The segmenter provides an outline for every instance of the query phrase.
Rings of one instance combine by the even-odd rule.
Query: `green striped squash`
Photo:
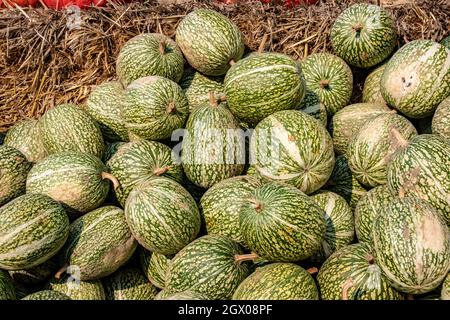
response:
[[[126,268],[118,271],[103,280],[107,300],[153,300],[157,293],[157,288],[151,284],[141,271],[137,268]]]
[[[388,107],[380,103],[356,103],[348,106],[337,112],[333,117],[329,124],[329,130],[333,138],[334,151],[338,154],[345,154],[351,139],[354,134],[357,133],[364,123],[368,120],[378,115],[387,113],[388,112],[392,112]]]
[[[193,241],[176,254],[169,266],[168,275],[166,281],[166,291],[170,294],[191,290],[197,292],[211,300],[230,299],[232,295],[238,286],[250,273],[250,269],[245,260],[247,259],[240,245],[227,237],[220,235],[206,235]]]
[[[391,130],[395,129],[404,139],[408,140],[417,135],[417,131],[411,122],[399,115],[390,113],[380,115],[367,121],[352,138],[347,149],[348,162],[350,168],[360,183],[369,187],[373,187],[387,183],[387,166],[392,155],[399,147],[391,135]]]
[[[29,120],[25,120],[18,122],[12,127],[8,131],[5,137],[4,145],[12,147],[20,151],[24,155],[25,155],[28,161],[33,163],[37,162],[41,160],[47,156],[47,152],[44,145],[42,140],[38,123],[38,120],[31,119]]]
[[[122,115],[131,140],[143,139],[156,140],[160,140],[170,138],[173,131],[183,127],[190,111],[187,98],[179,85],[173,81],[159,76],[150,76],[135,80],[126,88],[122,108]]]
[[[105,206],[88,213],[74,221],[70,226],[69,238],[60,253],[60,260],[67,266],[74,266],[66,270],[66,272],[83,281],[96,280],[111,274],[128,261],[135,251],[137,244],[126,222],[124,211],[118,207],[110,206]]]
[[[0,208],[0,268],[8,270],[18,270],[31,268],[44,262],[56,254],[63,245],[67,238],[69,233],[69,220],[66,213],[60,204],[48,197],[40,194],[25,194],[17,198]]]
[[[390,286],[387,280],[381,273],[378,260],[374,256],[373,249],[365,243],[357,243],[341,248],[330,256],[320,269],[317,278],[318,283],[322,300],[403,300],[403,295]]]
[[[108,162],[114,155],[118,150],[121,147],[127,143],[125,142],[114,142],[110,143],[107,143],[105,148],[105,152],[103,157],[102,160],[106,165]]]
[[[373,231],[373,241],[378,263],[382,271],[393,287],[403,292],[414,294],[426,293],[438,287],[450,270],[450,233],[445,221],[437,210],[425,201],[412,197],[393,199],[376,218]]]
[[[36,164],[30,171],[26,183],[26,189],[27,193],[41,193],[49,196],[55,200],[62,203],[70,212],[85,213],[95,209],[103,203],[108,193],[110,186],[109,178],[117,185],[116,179],[109,174],[106,166],[96,157],[90,154],[77,152],[63,152],[65,153],[53,154]]]
[[[65,294],[73,300],[105,300],[105,294],[103,286],[101,280],[87,281],[82,281],[75,278],[77,277],[66,275],[58,279],[54,278],[47,284],[46,289],[56,291]]]
[[[239,214],[240,229],[246,246],[261,257],[269,261],[286,262],[293,262],[305,259],[311,256],[320,249],[326,230],[326,224],[323,210],[309,197],[301,191],[294,187],[284,183],[272,182],[263,185],[255,189],[243,205]]]
[[[306,86],[303,73],[299,64],[288,56],[278,53],[252,53],[232,66],[226,75],[224,80],[225,92],[229,108],[237,118],[252,125],[256,125],[260,121],[266,117],[278,111],[290,109],[294,109],[299,106],[305,95]]]
[[[184,74],[179,84],[188,99],[190,112],[197,107],[209,102],[209,93],[214,92],[216,99],[225,98],[223,81],[223,77],[209,77],[202,74],[192,69],[187,69]]]
[[[103,154],[105,146],[101,131],[98,124],[88,113],[77,106],[72,104],[61,104],[49,110],[41,117],[39,125],[43,143],[48,153],[51,154],[66,152],[79,152],[91,154],[101,158]]]
[[[202,73],[211,76],[219,76],[226,73],[232,63],[238,61],[242,56],[244,52],[244,46],[243,37],[238,27],[222,14],[213,10],[201,8],[194,10],[184,17],[177,27],[176,32],[176,41],[190,65]]]
[[[324,211],[324,216],[326,223],[326,228],[325,235],[319,250],[312,258],[312,261],[323,262],[335,251],[353,242],[355,230],[355,227],[353,213],[349,205],[343,197],[335,193],[328,191],[321,191],[310,198]]]
[[[111,141],[128,141],[128,132],[123,120],[121,112],[121,104],[124,98],[124,89],[119,81],[112,81],[108,82],[105,82],[96,87],[90,94],[86,103],[86,110],[98,123],[101,130],[106,140]]]
[[[386,104],[386,103],[381,93],[381,88],[380,86],[381,78],[386,67],[386,64],[383,64],[371,72],[367,77],[364,83],[362,95],[362,102],[367,103]]]
[[[355,209],[355,224],[356,234],[359,242],[364,242],[373,245],[372,236],[374,222],[378,214],[382,212],[384,208],[393,200],[395,199],[395,195],[390,191],[387,185],[381,185],[372,189],[363,196],[358,202]]]
[[[441,40],[440,43],[441,44],[447,48],[450,49],[450,36],[447,36],[447,37]]]
[[[161,290],[155,298],[155,300],[208,300],[208,298],[203,294],[190,290],[188,290],[176,293],[171,294],[166,292],[166,290]]]
[[[324,188],[337,194],[343,197],[348,203],[352,210],[354,210],[360,198],[366,194],[366,189],[359,182],[349,167],[347,158],[345,155],[341,155],[336,158],[335,166],[332,173]]]
[[[194,240],[199,232],[201,223],[199,211],[196,203],[192,196],[178,183],[170,179],[161,177],[156,177],[143,182],[135,187],[130,193],[125,206],[125,213],[128,225],[139,244],[148,250],[166,255],[175,254],[190,242]]]
[[[446,137],[450,139],[450,95],[440,103],[437,108],[432,119],[432,123],[431,125],[433,134],[438,134],[442,136]]]
[[[239,224],[239,215],[242,207],[255,189],[261,185],[258,180],[250,176],[239,176],[224,180],[214,185],[208,189],[201,199],[200,204],[200,208],[205,221],[208,234],[217,234],[226,236],[240,244],[244,244]]]
[[[16,295],[12,279],[8,273],[7,271],[1,270],[0,271],[0,300],[16,300]]]
[[[430,40],[415,40],[408,43],[398,50],[386,65],[381,80],[381,90],[383,97],[387,103],[407,116],[411,118],[423,118],[432,115],[437,106],[450,94],[450,50],[440,44]]]
[[[390,56],[396,45],[397,36],[394,21],[388,12],[380,7],[375,5],[363,3],[359,3],[349,7],[340,14],[334,23],[331,30],[331,43],[335,52],[349,64],[362,68],[368,68],[378,64]]]
[[[305,96],[297,110],[301,111],[309,115],[318,120],[326,127],[328,120],[327,110],[325,106],[321,100],[318,94],[307,88]]]
[[[171,39],[163,34],[155,33],[144,33],[134,37],[127,41],[120,51],[116,63],[116,69],[117,75],[121,83],[125,86],[139,78],[150,76],[160,76],[171,80],[177,82],[181,79],[184,67],[184,60],[182,52],[176,43]]]
[[[21,300],[72,300],[68,296],[63,293],[57,291],[49,290],[43,290],[28,295]]]
[[[329,178],[332,172],[335,161],[332,140],[329,134],[319,121],[304,113],[296,110],[287,110],[278,112],[266,118],[257,125],[251,137],[250,150],[251,161],[260,175],[269,180],[288,183],[309,194],[321,188]]]
[[[398,139],[398,144],[402,146],[393,156],[388,166],[388,184],[390,189],[396,194],[402,192],[408,195],[419,198],[428,202],[440,211],[446,221],[450,226],[450,199],[449,195],[450,185],[450,143],[448,139],[437,135],[431,135],[424,134],[415,137],[408,142],[395,135]]]
[[[140,255],[139,257],[141,269],[149,281],[157,288],[164,289],[165,287],[167,272],[170,262],[173,256],[167,256],[154,252],[153,253],[142,248],[140,251]]]
[[[32,166],[32,163],[28,162],[25,156],[18,150],[9,146],[1,145],[0,148],[0,185],[2,186],[0,190],[0,207],[9,201],[25,193],[27,176]]]
[[[9,271],[10,276],[11,276],[15,283],[18,283],[29,286],[34,286],[39,285],[44,283],[53,275],[57,272],[59,267],[58,263],[57,254],[51,258],[43,263],[31,268],[20,270],[15,270]]]
[[[233,294],[232,300],[319,300],[319,293],[313,278],[304,268],[292,263],[274,263],[259,268],[242,282]]]
[[[331,115],[348,105],[352,94],[353,84],[353,76],[351,70],[344,60],[330,53],[317,53],[309,56],[301,62],[301,68],[305,78],[307,88],[315,93],[319,96],[320,100],[325,106],[329,114]]]
[[[152,177],[161,176],[166,177],[181,183],[183,177],[183,173],[181,164],[175,163],[172,157],[172,152],[169,147],[159,142],[143,140],[129,142],[123,145],[120,148],[111,158],[107,163],[111,171],[112,175],[116,177],[120,183],[120,187],[115,190],[116,196],[121,205],[124,206],[129,194],[134,187],[141,182],[147,180]]]
[[[220,181],[235,176],[239,175],[244,171],[245,157],[245,138],[240,128],[238,123],[232,114],[223,103],[218,105],[212,96],[209,103],[196,108],[189,116],[186,126],[186,134],[183,138],[181,159],[184,171],[188,179],[195,184],[204,188],[208,188]]]
[[[441,300],[450,300],[450,273],[448,273],[444,280],[443,285],[442,283],[441,296]],[[450,37],[449,38],[450,40]]]

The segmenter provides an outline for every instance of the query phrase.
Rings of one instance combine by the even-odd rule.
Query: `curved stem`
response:
[[[160,176],[164,174],[169,171],[172,167],[173,166],[165,166],[167,167],[159,168],[155,169],[153,173],[155,174],[153,175]]]
[[[328,88],[330,83],[331,82],[327,79],[324,79],[320,80],[319,84],[322,89]]]
[[[260,257],[255,253],[251,252],[253,253],[248,254],[236,255],[235,254],[234,259],[236,263],[240,264],[243,262],[249,261],[253,261]]]
[[[234,59],[231,59],[229,62],[230,66],[233,66],[236,62],[235,63]]]
[[[350,278],[343,284],[342,289],[342,300],[348,300],[348,291],[352,286],[353,288],[354,284],[352,278]]]
[[[102,172],[101,175],[102,179],[105,179],[110,180],[113,184],[114,190],[116,191],[120,186],[120,184],[116,177],[115,177],[111,174],[107,172]]]
[[[62,275],[62,274],[66,272],[69,266],[70,265],[66,264],[64,266],[59,269],[55,275],[56,280],[57,279],[60,279]]]
[[[175,110],[176,112],[176,107],[174,102],[172,100],[168,105],[166,109],[166,112],[169,114],[174,113]]]
[[[372,255],[368,255],[367,257],[366,255],[366,259],[369,264],[372,265],[375,263],[375,260],[373,256]]]
[[[390,137],[393,141],[396,146],[403,149],[407,147],[409,144],[409,143],[400,133],[395,127],[392,127],[390,130]]]
[[[159,50],[161,54],[165,54],[166,49],[166,45],[164,40],[161,40],[159,44]]]
[[[248,200],[252,205],[254,209],[258,212],[260,212],[263,208],[263,204],[259,201],[255,199],[248,199]]]
[[[309,274],[313,275],[311,274],[314,274],[318,272],[318,269],[315,267],[312,267],[306,270]]]
[[[212,107],[217,107],[218,105],[217,100],[213,91],[210,91],[209,94],[209,102]]]
[[[356,24],[352,27],[354,31],[355,30],[356,32],[360,32],[363,28],[362,22],[361,24],[360,22]]]

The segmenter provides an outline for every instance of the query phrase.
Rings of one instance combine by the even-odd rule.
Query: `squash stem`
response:
[[[260,212],[263,208],[263,204],[259,201],[255,199],[248,199],[248,200],[252,205],[254,209],[258,212]]]
[[[330,81],[327,79],[324,79],[320,80],[319,84],[322,89],[326,89],[329,88]]]
[[[353,26],[353,30],[357,31],[355,32],[360,32],[363,28],[363,27],[362,23],[359,22]]]
[[[119,189],[120,185],[120,184],[116,177],[115,177],[111,174],[107,172],[102,172],[101,175],[102,179],[106,179],[110,180],[113,184],[114,189],[115,191]]]
[[[217,100],[213,91],[212,91],[210,92],[209,93],[209,102],[212,107],[217,107],[218,105],[218,104]]]
[[[232,66],[236,63],[234,60],[235,59],[231,59],[229,62],[229,65]]]
[[[405,149],[409,144],[409,143],[400,133],[395,127],[392,127],[390,130],[390,137],[393,141],[396,146],[402,149]]]
[[[166,112],[169,114],[174,113],[174,111],[176,111],[175,103],[172,100],[168,105],[166,109]]]
[[[318,271],[318,269],[316,267],[312,267],[306,270],[308,273],[312,275],[312,274],[316,274]]]
[[[66,264],[64,266],[59,269],[55,275],[56,280],[57,279],[60,279],[62,275],[62,274],[66,272],[69,266],[70,265]]]
[[[165,54],[166,50],[166,45],[164,40],[161,40],[159,44],[159,50],[161,54]]]
[[[243,262],[249,261],[253,261],[260,257],[255,253],[251,252],[253,253],[248,254],[236,255],[234,257],[235,262],[239,264],[239,265]]]
[[[348,291],[352,286],[353,288],[354,284],[352,278],[350,278],[346,280],[342,287],[342,300],[349,300],[348,297]]]
[[[153,175],[160,176],[164,174],[169,171],[172,167],[173,166],[168,166],[164,167],[155,169],[153,173],[155,174]]]
[[[375,262],[375,260],[373,256],[372,255],[368,255],[366,258],[367,262],[371,265],[373,265]]]

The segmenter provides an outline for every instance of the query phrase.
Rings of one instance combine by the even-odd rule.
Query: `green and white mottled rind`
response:
[[[440,43],[441,44],[447,48],[450,49],[450,36],[447,36],[447,37],[441,40]]]
[[[177,44],[171,39],[163,34],[155,33],[143,33],[132,38],[122,47],[116,61],[116,71],[120,82],[125,86],[139,78],[150,76],[159,76],[164,77],[176,82],[180,80],[183,74],[184,64],[183,54]]]
[[[111,159],[118,150],[121,147],[127,143],[125,142],[114,142],[110,143],[107,143],[105,148],[105,152],[103,157],[102,159],[105,164]]]
[[[192,196],[178,183],[170,179],[162,177],[155,177],[141,183],[134,188],[130,193],[125,206],[125,214],[127,222],[138,243],[148,250],[166,255],[175,254],[189,243],[195,239],[200,230],[201,222],[200,214],[196,203]]]
[[[362,95],[362,103],[373,103],[386,104],[386,103],[381,93],[381,88],[380,86],[381,78],[387,64],[383,64],[382,66],[378,67],[369,74],[365,80]]]
[[[123,210],[117,207],[111,206],[105,206],[88,213],[76,220],[71,224],[69,237],[60,254],[60,259],[62,263],[74,266],[78,266],[79,270],[68,270],[68,273],[73,273],[78,278],[83,281],[96,280],[111,274],[128,261],[135,251],[137,244],[127,224]]]
[[[15,300],[16,298],[15,290],[12,279],[8,273],[7,271],[1,270],[0,271],[0,300]]]
[[[437,108],[432,119],[432,123],[431,125],[433,134],[438,134],[445,137],[450,139],[450,95],[440,103]]]
[[[365,242],[372,246],[373,244],[372,238],[373,226],[376,217],[390,202],[396,198],[396,197],[389,189],[387,185],[382,185],[374,188],[367,192],[358,202],[355,209],[355,226],[358,242]]]
[[[22,300],[72,300],[68,296],[60,292],[51,290],[43,290],[31,294],[23,298]]]
[[[171,260],[174,256],[167,256],[154,252],[153,253],[142,248],[139,257],[141,269],[151,283],[158,288],[163,289],[165,288],[166,277],[168,268]]]
[[[184,171],[188,179],[195,184],[204,188],[208,188],[220,181],[235,176],[239,175],[244,171],[245,157],[245,140],[244,133],[240,128],[238,123],[232,114],[226,107],[224,103],[217,105],[205,104],[196,108],[190,115],[186,124],[186,134],[183,138],[181,159]]]
[[[431,115],[439,104],[450,94],[450,50],[440,44],[430,40],[415,40],[408,43],[398,50],[388,62],[381,78],[381,90],[383,97],[387,103],[407,116],[411,118],[423,118]]]
[[[129,142],[123,145],[118,150],[107,163],[112,173],[119,181],[120,187],[115,190],[116,196],[120,204],[124,206],[129,194],[134,187],[141,182],[149,179],[158,175],[172,179],[180,183],[183,178],[183,173],[181,164],[175,163],[172,157],[172,150],[167,146],[159,142],[143,140]],[[167,171],[162,173],[161,169],[166,169]]]
[[[177,27],[176,32],[176,41],[190,65],[202,73],[207,75],[214,76],[224,75],[230,67],[230,60],[237,62],[243,56],[244,50],[244,43],[242,34],[238,27],[225,16],[216,11],[202,8],[193,11],[183,18]]]
[[[278,112],[266,118],[257,125],[251,138],[250,147],[251,160],[260,175],[273,181],[284,182],[293,185],[307,194],[317,191],[324,185],[331,175],[335,161],[332,139],[322,124],[311,116],[296,110],[287,110]]]
[[[13,279],[15,283],[19,283],[25,285],[33,286],[38,285],[44,283],[53,275],[58,271],[59,266],[57,256],[56,254],[55,256],[36,266],[28,269],[20,270],[9,271],[9,273]]]
[[[1,184],[0,193],[0,206],[1,206],[24,193],[26,189],[26,182],[27,176],[32,166],[32,163],[28,162],[25,156],[18,150],[12,147],[1,145],[0,148],[0,186]]]
[[[441,296],[441,300],[450,300],[450,272],[445,278],[443,284],[442,283]]]
[[[107,197],[110,186],[110,181],[102,178],[102,174],[108,171],[107,167],[102,163],[100,159],[90,154],[77,152],[62,152],[64,153],[52,154],[32,167],[29,173],[26,184],[26,189],[27,193],[39,193],[47,195],[64,205],[66,209],[71,212],[84,213],[93,210],[101,205]]]
[[[245,246],[239,225],[239,215],[242,207],[255,189],[262,184],[257,179],[250,176],[239,176],[227,179],[220,182],[208,189],[201,199],[200,204],[200,208],[205,221],[208,234],[218,234],[226,236],[239,243]]]
[[[389,112],[393,112],[385,104],[377,103],[356,103],[348,106],[337,112],[333,117],[329,124],[329,130],[333,138],[334,150],[338,155],[347,153],[346,152],[350,141],[353,135],[358,132],[358,131],[366,121],[378,115]]]
[[[378,263],[382,271],[392,286],[403,292],[411,294],[419,294],[428,292],[438,287],[442,282],[450,269],[450,233],[447,225],[439,212],[427,202],[413,197],[406,197],[392,200],[375,219],[373,234],[374,247]]]
[[[40,129],[43,143],[48,153],[52,154],[71,151],[76,152],[88,153],[101,158],[105,147],[103,137],[98,123],[85,111],[78,106],[71,104],[61,104],[47,111],[39,120]]]
[[[330,256],[320,269],[317,277],[321,298],[323,300],[343,300],[343,296],[344,286],[348,287],[347,294],[349,300],[403,300],[403,295],[390,286],[387,280],[381,273],[377,259],[374,258],[373,249],[365,243],[357,243],[341,248]]]
[[[235,260],[235,256],[243,254],[243,249],[239,244],[224,236],[218,235],[206,235],[195,240],[178,252],[172,260],[168,272],[168,276],[166,280],[166,289],[168,293],[175,293],[190,290],[195,291],[205,296],[205,298],[213,300],[229,300],[238,286],[250,273],[250,269],[246,262],[240,262]]]
[[[307,88],[315,93],[320,97],[320,101],[324,104],[329,114],[331,115],[348,105],[352,94],[353,84],[353,76],[351,70],[344,60],[330,53],[317,53],[309,56],[301,62],[301,68],[305,78]]]
[[[318,94],[312,91],[307,88],[305,96],[297,110],[304,112],[310,115],[321,122],[326,128],[327,125],[328,117],[327,110],[324,104],[322,103]]]
[[[189,103],[189,107],[190,111],[197,107],[209,102],[209,93],[212,92],[214,93],[216,98],[219,99],[225,97],[224,91],[223,78],[221,77],[209,77],[202,74],[201,73],[191,69],[187,69],[184,74],[179,84],[185,93]]]
[[[153,300],[157,293],[157,288],[153,286],[139,269],[135,268],[126,268],[118,271],[103,280],[107,300]]]
[[[280,53],[252,53],[232,66],[225,76],[224,83],[228,106],[234,115],[241,120],[250,124],[255,125],[264,118],[278,111],[298,108],[305,95],[306,87],[304,76],[300,64],[288,56]]]
[[[320,250],[312,258],[313,261],[323,262],[335,251],[351,243],[354,239],[355,229],[354,219],[352,210],[344,198],[338,194],[328,191],[322,191],[310,197],[318,206],[324,210],[324,215],[326,223],[326,228],[325,235]]]
[[[106,140],[111,141],[128,141],[128,132],[125,126],[121,113],[121,105],[124,95],[124,89],[118,81],[112,81],[108,82],[105,82],[96,87],[90,94],[86,103],[86,111],[97,121],[102,132]]]
[[[232,300],[319,300],[319,293],[313,278],[308,272],[298,265],[291,263],[274,263],[259,268],[242,282],[233,294]]]
[[[105,300],[105,294],[103,286],[101,280],[87,281],[82,281],[68,275],[66,275],[58,279],[54,278],[47,284],[46,289],[55,291],[60,292],[68,296],[73,300]]]
[[[8,131],[5,137],[4,145],[10,146],[18,150],[24,154],[29,162],[37,162],[47,156],[47,152],[43,143],[39,129],[38,120],[31,119],[29,120],[25,120],[18,122],[12,127]]]
[[[40,194],[25,194],[11,201],[7,204],[0,208],[0,268],[8,270],[18,270],[31,268],[44,262],[56,254],[63,245],[67,238],[69,233],[69,220],[66,213],[61,205],[50,198]]]
[[[317,205],[313,200],[301,191],[294,187],[284,183],[272,182],[256,188],[241,209],[239,215],[240,229],[246,246],[260,257],[270,261],[279,262],[293,262],[305,259],[311,256],[320,249],[326,230],[326,222],[324,216],[324,210]]]
[[[155,298],[155,300],[208,300],[208,299],[205,295],[194,291],[188,290],[176,293],[171,294],[166,292],[165,290],[161,290]]]
[[[449,195],[450,189],[450,143],[449,139],[436,135],[425,134],[417,136],[410,140],[409,145],[397,151],[393,156],[388,166],[388,184],[390,189],[397,195],[402,187],[404,194],[425,200],[439,210],[446,221],[450,226],[450,199]]]
[[[408,140],[417,135],[417,131],[411,122],[401,115],[388,113],[380,115],[367,121],[352,138],[348,146],[347,153],[349,166],[352,171],[360,183],[369,187],[373,187],[387,183],[387,166],[393,154],[399,147],[395,140],[392,139],[391,130],[396,129],[403,138]]]
[[[187,98],[179,85],[173,81],[159,76],[150,76],[135,80],[125,89],[124,101],[122,105],[122,115],[131,140],[143,139],[154,140],[163,140],[171,137],[173,131],[183,127],[190,111]]]
[[[361,3],[350,6],[340,14],[334,23],[331,30],[331,41],[334,51],[349,64],[363,68],[368,68],[378,64],[390,56],[396,45],[397,36],[394,21],[388,12],[380,7],[372,4]]]

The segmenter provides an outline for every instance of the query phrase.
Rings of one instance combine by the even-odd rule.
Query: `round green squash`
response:
[[[450,273],[448,273],[444,280],[443,285],[442,283],[441,296],[441,300],[450,300]]]
[[[424,134],[415,137],[408,142],[397,135],[397,143],[402,146],[393,156],[388,166],[387,174],[389,187],[393,193],[398,194],[402,192],[410,196],[419,198],[428,202],[441,212],[441,214],[450,226],[450,199],[449,195],[450,185],[450,141],[443,137],[436,135]]]
[[[331,115],[348,105],[352,94],[353,84],[353,76],[351,70],[344,60],[330,53],[317,53],[309,56],[301,62],[301,68],[305,78],[307,88],[315,93],[319,96],[321,102],[325,105],[327,112]]]
[[[128,141],[128,132],[123,120],[121,112],[121,104],[123,103],[124,95],[124,89],[121,83],[117,81],[112,81],[108,82],[105,82],[96,87],[90,94],[86,103],[86,111],[97,121],[105,139],[109,141]]]
[[[255,189],[240,210],[239,219],[240,229],[246,246],[261,257],[269,261],[284,262],[293,262],[305,259],[311,256],[320,249],[326,230],[326,223],[323,210],[309,197],[301,191],[294,187],[284,183],[272,182],[263,185]]]
[[[176,32],[176,41],[190,65],[205,75],[216,76],[224,75],[228,70],[233,62],[237,62],[242,56],[244,52],[244,46],[243,37],[238,27],[222,14],[213,10],[201,8],[194,10],[184,17],[177,27]]]
[[[367,103],[386,104],[386,103],[381,93],[381,88],[380,86],[381,78],[386,67],[386,64],[383,64],[371,72],[367,77],[364,83],[362,95],[362,102]]]
[[[161,177],[156,177],[143,182],[136,186],[130,193],[125,206],[125,215],[129,226],[138,243],[148,250],[165,255],[175,254],[189,243],[195,239],[200,230],[201,221],[199,211],[196,203],[192,196],[178,183],[170,179]]]
[[[106,166],[102,163],[100,159],[90,154],[77,152],[65,152],[63,153],[53,154],[36,164],[30,171],[26,183],[26,189],[27,193],[39,193],[47,195],[57,201],[62,203],[68,211],[76,213],[85,213],[95,209],[101,205],[107,197],[110,187],[110,179],[117,186],[117,180],[109,174]]]
[[[155,33],[144,33],[136,36],[127,41],[120,51],[116,63],[116,71],[120,82],[125,86],[139,78],[150,76],[160,76],[178,82],[181,78],[183,74],[184,64],[183,54],[177,44],[171,39],[163,34]]]
[[[403,300],[403,295],[390,286],[387,280],[382,274],[377,260],[374,256],[372,248],[365,243],[357,243],[341,248],[330,256],[320,269],[317,278],[318,283],[322,300]]]
[[[165,287],[167,272],[170,262],[173,256],[166,256],[155,252],[151,252],[146,250],[142,247],[139,257],[141,269],[149,281],[157,288],[164,289]]]
[[[359,131],[359,130],[366,121],[379,115],[395,111],[391,111],[385,104],[377,103],[356,103],[348,106],[337,112],[332,118],[329,124],[329,130],[333,138],[334,151],[339,155],[346,153],[349,144],[353,135]]]
[[[450,50],[440,44],[430,40],[415,40],[408,43],[398,50],[386,65],[381,80],[381,90],[383,97],[388,104],[401,112],[408,117],[413,118],[424,118],[432,115],[436,108],[446,97],[450,95]]]
[[[44,262],[56,254],[63,245],[67,238],[69,233],[69,220],[65,211],[61,205],[47,196],[39,194],[25,194],[11,201],[7,204],[0,208],[0,268],[8,270],[18,270],[31,268]]]
[[[170,138],[173,131],[183,127],[190,111],[187,98],[179,85],[173,81],[159,76],[150,76],[134,80],[125,90],[122,108],[122,116],[129,134],[130,140],[144,139],[155,140],[160,140]]]
[[[105,294],[103,286],[101,280],[87,281],[82,281],[77,279],[74,274],[73,276],[66,275],[58,279],[54,278],[47,284],[46,289],[56,291],[65,294],[73,300],[105,300]]]
[[[328,118],[327,110],[325,106],[321,100],[318,94],[307,88],[305,96],[297,110],[301,111],[307,114],[320,121],[325,127],[327,126]]]
[[[338,16],[332,27],[330,36],[332,45],[335,52],[349,64],[362,68],[368,68],[378,64],[390,56],[396,45],[397,36],[393,19],[387,11],[378,6],[364,3],[360,3],[351,5]]]
[[[227,237],[220,235],[206,235],[195,240],[178,252],[172,260],[169,266],[168,275],[166,281],[166,290],[168,294],[182,292],[187,290],[191,290],[197,292],[205,297],[205,299],[216,300],[230,299],[232,295],[238,286],[250,273],[250,269],[246,261],[248,258],[243,253],[242,247],[237,243]]]
[[[0,185],[2,186],[0,190],[0,206],[1,206],[24,193],[26,189],[26,182],[27,176],[32,166],[32,165],[20,151],[12,147],[1,145],[0,148]]]
[[[373,244],[372,237],[374,221],[379,213],[383,212],[383,210],[390,202],[396,198],[396,197],[390,190],[387,185],[382,185],[374,188],[367,192],[358,202],[355,209],[355,224],[356,234],[359,242],[365,242],[372,246]]]
[[[31,119],[29,120],[25,120],[18,122],[12,127],[8,131],[5,137],[4,145],[12,147],[20,151],[26,157],[28,161],[33,163],[37,162],[41,160],[47,156],[47,152],[44,145],[42,140],[38,123],[38,120]]]
[[[141,182],[147,180],[152,177],[162,176],[181,182],[183,177],[183,173],[181,164],[175,163],[172,157],[172,150],[167,146],[159,142],[143,140],[129,142],[123,145],[118,150],[107,163],[111,171],[112,175],[116,177],[120,185],[115,191],[116,196],[120,204],[124,206],[129,194],[134,187]]]
[[[165,291],[167,290],[163,290],[159,292],[155,298],[155,300],[208,300],[208,298],[204,295],[194,291],[190,290],[188,290],[176,293],[171,294],[167,292]]]
[[[49,290],[43,290],[31,294],[26,296],[21,300],[72,300],[68,296],[63,293],[57,291]]]
[[[408,140],[417,135],[417,131],[411,122],[402,116],[395,114],[388,113],[380,115],[365,122],[356,134],[354,134],[348,146],[347,153],[349,166],[352,171],[360,183],[369,187],[373,187],[387,183],[387,166],[393,154],[399,147],[391,135],[391,130],[395,129],[404,139]]]
[[[319,300],[319,293],[313,278],[308,272],[298,265],[291,263],[274,263],[259,268],[242,282],[233,294],[232,300]]]
[[[9,271],[10,276],[11,276],[15,283],[19,283],[28,286],[34,286],[39,285],[44,283],[52,276],[58,271],[59,265],[57,255],[56,255],[51,258],[43,263],[31,268],[20,270],[15,270]]]
[[[428,292],[438,287],[450,270],[450,235],[448,227],[439,212],[427,202],[413,197],[393,199],[376,218],[373,231],[373,241],[378,264],[391,285],[401,291],[411,294],[419,294]]]
[[[88,113],[77,106],[72,104],[61,104],[49,110],[40,118],[39,123],[42,140],[46,150],[50,154],[66,152],[79,152],[91,154],[101,158],[104,152],[105,147],[103,137],[99,125]]]
[[[128,261],[135,251],[137,244],[126,222],[124,211],[118,207],[110,206],[105,206],[88,213],[74,221],[70,226],[69,238],[61,251],[59,256],[62,263],[71,268],[61,270],[83,281],[96,280],[111,274]]]
[[[301,102],[305,95],[306,86],[303,73],[299,64],[288,56],[278,53],[252,53],[232,66],[225,76],[224,83],[226,96],[228,105],[233,114],[239,119],[252,125],[256,125],[260,121],[266,117],[278,111],[291,109],[295,109]]]
[[[331,175],[335,161],[332,140],[329,134],[320,122],[307,114],[294,110],[287,110],[278,112],[266,118],[257,125],[251,137],[250,146],[250,158],[258,173],[263,177],[269,180],[291,184],[307,194],[314,192],[323,186]]]
[[[12,279],[8,273],[7,271],[1,270],[0,271],[0,300],[16,300],[16,295],[15,290]]]
[[[440,103],[437,108],[433,116],[431,126],[433,134],[438,134],[445,137],[450,139],[450,95]]]
[[[103,280],[107,300],[153,300],[157,293],[157,288],[153,286],[139,269],[135,268],[126,268],[118,271]]]

